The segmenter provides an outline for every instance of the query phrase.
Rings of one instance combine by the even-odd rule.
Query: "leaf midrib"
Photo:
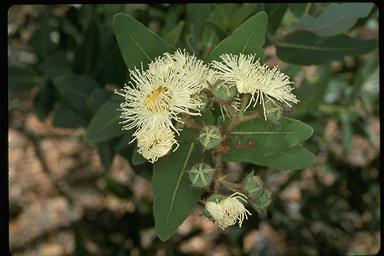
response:
[[[128,28],[124,26],[124,30],[126,30],[128,35],[139,50],[142,51],[142,52],[146,58],[150,61],[152,61],[152,60],[145,50],[144,50],[134,38],[132,34],[130,32]]]
[[[190,146],[185,160],[183,164],[182,169],[179,175],[174,192],[173,193],[169,210],[166,220],[166,224],[164,225],[168,225],[170,216],[171,216],[171,212],[173,211],[174,204],[177,192],[179,188],[181,181],[181,179],[185,172],[185,169],[187,165],[195,144],[193,141]]]
[[[344,52],[347,51],[351,51],[358,50],[364,47],[359,46],[346,48],[341,46],[342,47],[337,48],[333,47],[328,47],[310,46],[301,44],[297,44],[281,42],[277,44],[277,45],[281,47],[293,48],[304,49],[312,50],[325,51],[338,51],[343,50]]]
[[[243,131],[245,132],[239,131],[235,131],[230,133],[233,135],[247,135],[264,134],[300,134],[300,132],[258,132],[254,131],[256,132],[250,131],[249,132]]]

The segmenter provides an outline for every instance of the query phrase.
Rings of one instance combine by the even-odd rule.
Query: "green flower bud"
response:
[[[194,165],[189,172],[188,172],[190,180],[193,186],[204,188],[208,186],[211,182],[213,178],[215,171],[212,167],[207,164],[203,163],[201,163]]]
[[[247,191],[250,197],[255,198],[259,197],[263,191],[263,183],[259,176],[257,176],[253,175],[253,172],[246,177],[245,181],[245,185],[244,187],[245,191]]]
[[[261,213],[265,212],[266,208],[270,205],[271,201],[271,192],[264,188],[262,180],[258,176],[254,175],[254,172],[251,172],[245,179],[244,184],[244,188],[248,195],[249,200],[250,204],[254,207],[254,209]]]
[[[283,115],[283,109],[278,105],[269,100],[268,99],[265,103],[265,111],[267,119],[268,120],[274,123],[278,123],[279,119],[280,120]]]
[[[213,85],[212,92],[216,100],[221,101],[228,101],[232,99],[238,92],[236,86],[231,86],[225,83],[220,83],[220,82]]]
[[[263,190],[259,196],[256,199],[252,198],[253,200],[252,205],[256,210],[260,211],[264,210],[270,205],[271,201],[271,192],[270,192],[267,190]]]
[[[199,135],[199,140],[202,146],[206,149],[211,149],[217,146],[221,143],[222,139],[222,136],[220,130],[215,126],[207,126],[203,128]]]

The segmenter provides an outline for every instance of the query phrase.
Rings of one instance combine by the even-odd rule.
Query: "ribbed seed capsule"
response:
[[[209,165],[204,163],[201,163],[194,165],[189,172],[189,177],[193,186],[204,188],[208,186],[211,182],[213,178],[215,170]]]
[[[217,146],[221,143],[222,139],[222,135],[218,127],[214,126],[207,126],[203,128],[199,135],[199,140],[202,146],[206,149],[211,149]]]

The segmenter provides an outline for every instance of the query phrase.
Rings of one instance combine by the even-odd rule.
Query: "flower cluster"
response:
[[[179,114],[200,115],[200,107],[202,103],[195,95],[208,86],[206,79],[208,76],[209,67],[201,61],[185,52],[179,50],[172,54],[167,53],[150,63],[147,70],[139,69],[130,70],[131,82],[121,90],[115,92],[124,97],[124,101],[120,106],[122,112],[121,117],[124,130],[136,129],[133,135],[138,143],[138,152],[140,153],[151,162],[155,161],[160,157],[165,155],[177,143],[174,133],[180,133],[175,127],[174,122],[182,122]]]
[[[266,120],[265,103],[267,99],[274,103],[278,101],[288,105],[299,102],[292,92],[291,82],[288,77],[277,69],[260,64],[255,55],[240,55],[224,54],[220,56],[221,61],[214,61],[209,65],[184,51],[178,50],[171,54],[167,52],[149,64],[147,70],[136,68],[130,71],[131,82],[116,93],[124,97],[124,100],[120,107],[123,130],[135,129],[132,141],[137,140],[138,150],[146,159],[153,163],[160,157],[165,155],[176,145],[173,150],[176,150],[178,145],[174,135],[179,134],[180,128],[176,128],[176,123],[183,124],[182,114],[195,116],[200,114],[205,105],[201,98],[203,89],[211,90],[219,102],[224,103],[219,107],[228,113],[227,107],[234,109],[234,113],[239,110],[241,94],[248,94],[252,96],[246,109],[254,102],[254,108],[259,101],[263,108],[265,120]],[[221,90],[222,85],[226,87]]]
[[[294,89],[289,85],[293,83],[290,81],[288,76],[280,72],[278,68],[274,67],[272,69],[266,65],[261,65],[254,55],[247,55],[241,54],[237,55],[227,54],[220,55],[221,61],[213,61],[212,68],[215,72],[215,77],[224,81],[227,85],[236,86],[239,93],[253,95],[246,109],[254,102],[254,107],[259,102],[262,104],[264,116],[266,121],[265,102],[268,99],[274,103],[275,103],[274,99],[278,101],[283,102],[290,106],[289,102],[297,103],[298,101],[293,93],[290,92]]]

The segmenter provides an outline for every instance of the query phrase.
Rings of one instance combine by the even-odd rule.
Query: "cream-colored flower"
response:
[[[238,222],[240,229],[244,218],[248,219],[247,213],[249,216],[251,213],[244,207],[243,202],[247,202],[246,197],[243,193],[236,192],[229,197],[228,197],[219,201],[213,202],[211,201],[207,202],[205,206],[207,210],[215,220],[219,226],[223,230],[229,226],[236,224]]]
[[[141,130],[136,134],[137,144],[138,149],[137,152],[139,153],[150,162],[153,163],[160,157],[164,156],[171,150],[173,145],[176,144],[175,151],[179,145],[175,139],[174,134],[170,128],[166,127],[159,127],[155,129],[145,129]]]
[[[128,130],[134,128],[138,129],[134,135],[140,130],[145,129],[154,129],[165,126],[170,127],[178,133],[172,121],[181,121],[178,114],[185,113],[191,115],[199,115],[199,108],[202,103],[195,97],[191,97],[208,86],[206,79],[209,71],[208,67],[200,60],[184,51],[178,50],[172,54],[166,53],[150,63],[147,70],[139,69],[130,70],[130,75],[131,79],[130,86],[125,85],[124,88],[116,93],[124,97],[125,101],[120,106],[122,112],[121,117],[122,121],[120,123],[124,124],[123,129]]]
[[[271,68],[266,65],[261,65],[258,59],[256,59],[256,55],[247,55],[241,54],[237,55],[227,54],[220,55],[221,61],[212,61],[212,67],[216,72],[216,76],[229,84],[236,86],[239,92],[245,94],[250,93],[252,97],[246,109],[254,102],[254,108],[259,101],[262,105],[265,119],[266,119],[265,107],[264,105],[266,100],[268,99],[274,103],[276,100],[284,103],[291,107],[290,102],[295,103],[299,102],[295,95],[292,93],[293,87],[289,86],[294,82],[290,81],[288,76],[283,73],[276,67]]]

